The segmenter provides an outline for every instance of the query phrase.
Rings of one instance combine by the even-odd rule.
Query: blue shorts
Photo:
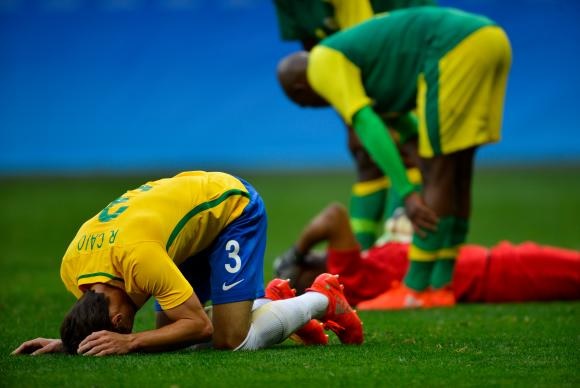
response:
[[[256,299],[264,296],[264,257],[266,241],[267,219],[264,203],[255,189],[243,179],[238,178],[248,190],[250,197],[250,201],[240,216],[223,230],[209,247],[184,261],[179,267],[182,273],[192,286],[202,305],[211,300],[212,304],[223,304]],[[155,300],[155,311],[162,311],[159,305]]]

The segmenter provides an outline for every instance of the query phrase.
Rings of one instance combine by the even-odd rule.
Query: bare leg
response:
[[[300,295],[306,287],[310,286],[315,277],[326,270],[326,257],[312,250],[317,244],[325,241],[328,242],[328,248],[339,250],[347,250],[360,248],[351,228],[350,222],[346,208],[341,203],[332,203],[310,221],[300,235],[295,245],[286,252],[275,259],[274,266],[275,277],[289,280]]]
[[[312,220],[302,232],[296,244],[296,247],[299,253],[305,254],[313,248],[317,244],[324,241],[328,242],[330,248],[339,250],[350,249],[358,247],[358,243],[354,235],[350,225],[348,214],[344,206],[338,203],[333,203],[328,206]]]
[[[251,322],[251,311],[253,301],[244,301],[232,303],[214,305],[213,308],[212,318],[214,327],[213,340],[214,347],[218,349],[234,349],[242,343],[248,334]]]
[[[451,284],[458,247],[465,242],[468,228],[471,204],[471,190],[473,170],[473,159],[476,147],[437,157],[425,161],[427,175],[425,189],[425,201],[440,217],[438,231],[430,236],[430,242],[415,240],[416,243],[425,247],[434,254],[433,261],[429,283],[433,289],[442,289]],[[427,279],[426,264],[411,262],[412,267],[415,271],[415,277],[409,277],[409,281],[424,285]],[[423,273],[415,268],[424,268]],[[423,277],[418,277],[421,272]]]
[[[471,211],[471,189],[472,185],[474,157],[476,148],[471,148],[454,154],[455,164],[455,179],[456,183],[455,187],[456,191],[455,195],[456,205],[454,213],[455,216],[460,218],[469,219]]]
[[[455,197],[455,173],[454,158],[449,155],[442,155],[427,159],[422,159],[421,164],[421,169],[424,184],[423,189],[423,195],[425,202],[430,208],[434,210],[439,217],[444,216],[449,216],[454,213]]]

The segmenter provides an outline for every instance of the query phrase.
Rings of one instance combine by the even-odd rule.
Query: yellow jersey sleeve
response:
[[[364,107],[372,104],[372,100],[366,95],[362,81],[360,69],[346,57],[343,53],[325,46],[318,45],[310,53],[307,72],[308,82],[315,91],[336,109],[347,124],[351,125],[354,114]]]
[[[163,309],[166,310],[176,307],[185,302],[193,293],[193,289],[189,283],[169,256],[163,247],[156,243],[151,242],[137,245],[131,254],[134,258],[130,260],[124,260],[125,289],[130,295],[133,293],[141,293],[152,295],[158,302]]]
[[[374,13],[369,0],[330,0],[330,3],[333,5],[335,13],[335,18],[338,25],[341,30],[351,27],[364,21],[372,17]]]

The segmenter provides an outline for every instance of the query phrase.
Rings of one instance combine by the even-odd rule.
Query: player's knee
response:
[[[334,202],[327,206],[325,212],[325,216],[329,222],[333,224],[337,224],[341,220],[348,220],[348,212],[344,205],[338,202]]]
[[[213,339],[213,344],[214,348],[222,350],[233,350],[240,346],[246,338],[248,334],[248,330],[247,328],[244,330],[229,331],[226,333],[214,332]]]

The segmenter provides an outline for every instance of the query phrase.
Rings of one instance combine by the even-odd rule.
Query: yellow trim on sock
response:
[[[355,183],[352,187],[352,193],[357,196],[365,196],[390,187],[390,180],[386,177],[382,177],[372,180],[359,182]]]
[[[419,261],[424,262],[435,261],[437,258],[437,252],[430,251],[426,251],[419,248],[412,244],[410,248],[409,255],[410,260],[413,261]]]
[[[459,252],[460,245],[450,248],[444,248],[438,251],[437,254],[437,259],[440,260],[454,260],[456,259]]]
[[[422,178],[420,170],[417,167],[407,168],[407,176],[409,180],[412,184],[421,184],[422,182]]]
[[[355,233],[359,233],[363,232],[366,233],[375,233],[377,232],[378,224],[377,222],[365,219],[351,218],[350,223],[351,221],[351,226],[353,230]]]

